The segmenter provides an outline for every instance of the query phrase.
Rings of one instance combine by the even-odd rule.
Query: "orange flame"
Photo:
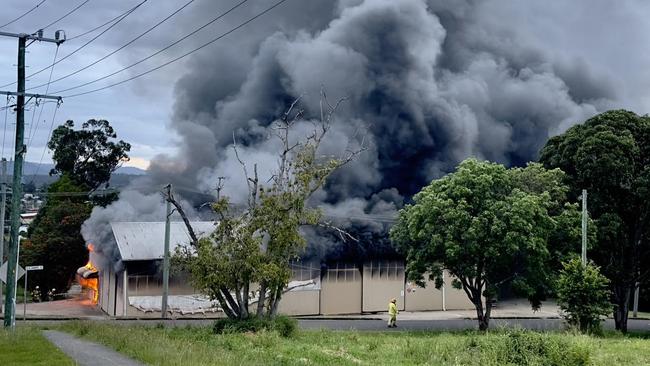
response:
[[[94,304],[97,304],[98,300],[99,293],[98,282],[98,278],[85,278],[82,276],[78,276],[78,281],[82,288],[88,289],[90,293],[91,298]],[[93,264],[90,258],[88,262],[85,266],[88,270],[97,271],[97,268]],[[87,247],[88,247],[89,252],[94,252],[94,245],[89,243]]]

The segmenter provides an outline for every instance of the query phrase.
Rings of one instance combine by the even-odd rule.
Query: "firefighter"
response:
[[[392,298],[388,305],[389,320],[388,323],[388,327],[391,328],[397,327],[396,322],[396,317],[398,313],[396,302],[397,302],[396,298]]]
[[[36,286],[35,287],[31,294],[32,296],[32,301],[35,302],[40,302],[41,300],[40,286]]]

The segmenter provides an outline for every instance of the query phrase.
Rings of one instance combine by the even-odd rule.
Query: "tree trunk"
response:
[[[271,316],[275,316],[277,313],[278,308],[280,300],[281,299],[283,286],[281,286],[276,289],[276,291],[271,308],[270,315]]]
[[[485,298],[485,309],[481,301],[481,297],[480,295],[476,297],[478,300],[478,304],[475,304],[477,312],[477,316],[479,324],[479,330],[486,331],[489,327],[490,318],[491,316],[492,302],[491,298]]]
[[[250,286],[249,282],[246,282],[243,288],[242,301],[242,305],[240,305],[240,309],[241,308],[243,307],[245,314],[245,318],[246,318],[250,317],[249,304],[249,294]]]
[[[230,292],[226,287],[220,289],[221,293],[221,294],[230,307],[230,308],[234,314],[235,313],[239,318],[241,316],[241,312],[238,305],[236,301],[232,296]]]
[[[227,302],[221,294],[219,290],[215,295],[216,298],[225,314],[228,318],[234,319],[238,318],[238,315],[232,312]]]
[[[614,313],[615,329],[620,331],[623,333],[627,333],[627,327],[629,307],[629,301],[631,290],[629,286],[618,286],[615,289],[616,303],[616,307]]]
[[[257,310],[256,314],[259,318],[263,315],[264,311],[264,307],[266,299],[266,296],[267,286],[265,282],[260,283],[260,293],[257,306]]]

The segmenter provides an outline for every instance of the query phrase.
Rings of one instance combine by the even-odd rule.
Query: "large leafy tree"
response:
[[[29,229],[28,238],[21,241],[21,261],[26,265],[44,265],[44,270],[30,274],[32,287],[38,285],[42,288],[48,290],[54,288],[58,291],[66,291],[78,268],[84,265],[88,259],[88,254],[84,240],[79,231],[82,224],[90,215],[92,206],[84,196],[87,188],[76,184],[65,174],[48,188],[48,202],[41,210]],[[41,291],[43,297],[48,291]]]
[[[114,141],[117,137],[115,132],[106,120],[90,120],[83,124],[81,130],[74,130],[73,122],[69,121],[55,129],[47,146],[53,150],[54,168],[50,174],[60,174],[59,179],[48,188],[47,201],[30,227],[27,238],[21,249],[21,257],[26,265],[44,265],[44,270],[30,283],[63,291],[68,288],[78,268],[87,262],[88,254],[84,240],[80,233],[81,224],[89,217],[94,204],[106,204],[117,197],[113,194],[109,195],[94,195],[90,193],[108,182],[113,171],[124,161],[128,159],[129,144],[122,141]]]
[[[579,125],[573,127],[563,134],[550,139],[542,150],[540,160],[548,168],[559,168],[566,172],[571,196],[577,198],[583,188],[588,190],[588,204],[590,216],[597,221],[597,238],[594,247],[588,255],[601,269],[604,275],[609,278],[615,306],[614,315],[616,329],[626,332],[630,297],[636,282],[647,280],[650,272],[650,118],[622,110],[613,110],[596,116]]]
[[[69,120],[54,130],[47,147],[53,151],[53,159],[56,165],[49,174],[66,174],[79,184],[85,185],[93,190],[108,182],[112,174],[124,161],[128,161],[128,155],[131,145],[121,140],[114,141],[118,137],[108,121],[91,119],[83,123],[81,129],[74,129],[74,122]]]
[[[555,230],[561,229],[555,216],[577,216],[575,207],[562,205],[566,189],[561,182],[563,177],[561,170],[547,171],[536,164],[523,168],[509,170],[498,164],[468,159],[460,164],[455,172],[433,181],[414,197],[414,204],[408,205],[400,211],[398,221],[391,231],[391,237],[401,251],[406,254],[408,277],[424,287],[425,274],[435,280],[438,287],[442,285],[442,271],[447,270],[455,277],[454,286],[464,290],[476,309],[480,329],[485,330],[489,325],[493,300],[502,286],[509,284],[518,292],[528,297],[534,308],[539,307],[540,301],[548,290],[550,257],[548,244]],[[564,243],[556,243],[554,251],[564,254],[571,249]]]

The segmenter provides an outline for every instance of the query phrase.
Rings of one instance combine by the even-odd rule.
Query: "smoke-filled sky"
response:
[[[469,155],[515,165],[534,159],[539,149],[548,138],[595,114],[611,108],[627,108],[644,115],[650,108],[650,44],[649,1],[576,0],[572,1],[462,0],[289,0],[266,15],[190,57],[143,78],[97,93],[65,100],[56,121],[107,118],[121,137],[133,144],[134,163],[151,163],[149,176],[138,184],[155,188],[167,182],[201,191],[214,188],[217,176],[228,176],[224,193],[243,201],[242,173],[231,148],[233,134],[239,139],[244,160],[260,165],[261,175],[268,175],[275,161],[276,145],[268,140],[269,124],[300,94],[308,117],[318,116],[319,91],[323,86],[332,102],[344,96],[348,98],[337,114],[330,137],[324,144],[323,153],[334,153],[357,148],[362,134],[369,149],[334,177],[314,200],[333,216],[391,215],[407,198],[432,179],[449,171]],[[169,44],[240,1],[195,1],[159,28],[103,62],[50,87],[50,92],[89,81],[132,63]],[[184,1],[150,0],[103,36],[54,68],[55,79],[79,68],[112,51],[185,3]],[[119,75],[77,92],[119,81],[167,61],[228,30],[270,6],[272,1],[250,0],[221,20],[174,48]],[[140,2],[134,0],[92,1],[45,33],[64,28],[69,38],[104,22]],[[62,2],[46,1],[39,9],[2,31],[33,31],[79,4],[82,0]],[[0,40],[0,83],[15,80],[15,39]],[[50,103],[37,123],[27,159],[38,161],[46,139],[53,107]],[[29,48],[27,73],[47,65],[54,56],[54,45],[37,43]],[[0,25],[32,7],[37,1],[5,0]],[[93,37],[89,35],[63,44],[58,57],[64,56]],[[28,86],[46,82],[50,73],[45,72],[28,81]],[[296,132],[307,131],[305,123]]]
[[[280,94],[286,90],[243,90],[252,87],[254,74],[272,84],[270,74],[292,68],[284,79],[293,93],[316,93],[313,89],[324,83],[332,96],[367,93],[374,87],[357,83],[390,82],[389,77],[409,85],[393,85],[410,89],[400,93],[402,107],[421,108],[422,102],[437,110],[444,107],[429,102],[426,93],[435,93],[456,104],[454,120],[482,120],[485,129],[456,131],[468,137],[465,145],[447,154],[474,152],[477,145],[492,151],[484,156],[495,159],[513,159],[512,150],[503,155],[504,134],[510,134],[507,150],[535,149],[530,139],[544,140],[546,133],[505,130],[501,121],[518,121],[530,127],[545,123],[534,117],[543,115],[554,128],[565,128],[581,110],[590,114],[589,105],[601,109],[616,105],[645,114],[650,106],[648,64],[650,57],[648,49],[650,3],[640,0],[517,1],[513,0],[461,1],[354,1],[290,0],[262,18],[187,59],[141,79],[102,92],[67,100],[57,114],[57,124],[68,118],[80,121],[97,117],[109,118],[122,136],[134,145],[133,154],[139,164],[161,153],[173,154],[183,148],[180,142],[188,132],[178,127],[183,119],[214,119],[218,112],[217,103],[238,94],[255,104],[245,106],[229,103],[230,109],[261,109],[273,93]],[[51,85],[50,93],[103,76],[163,47],[237,2],[197,0],[161,26],[117,54],[79,74]],[[55,67],[53,75],[55,79],[79,68],[108,53],[180,7],[186,1],[150,0],[104,35]],[[167,52],[112,78],[91,86],[100,86],[134,75],[178,55],[224,31],[271,4],[268,0],[251,0],[225,18]],[[46,35],[63,28],[70,38],[103,23],[137,4],[141,0],[90,1],[70,16],[45,31]],[[1,31],[30,32],[48,24],[83,1],[46,1],[36,10]],[[0,84],[15,81],[16,40],[0,37]],[[47,136],[53,104],[46,105],[28,152],[28,160],[39,161]],[[41,69],[53,60],[55,46],[48,44],[31,45],[27,56],[28,72]],[[4,0],[0,14],[0,24],[5,24],[41,1],[33,0]],[[59,59],[92,38],[97,32],[61,45]],[[272,47],[290,47],[283,63],[273,71]],[[391,69],[391,63],[408,65],[412,76],[419,79],[420,87],[401,78],[407,70]],[[28,81],[28,87],[46,82],[50,73],[44,72]],[[361,54],[355,61],[369,64],[355,65],[343,57]],[[399,46],[389,44],[400,41],[400,37],[414,37]],[[415,53],[416,59],[401,59],[405,52]],[[368,67],[362,75],[356,67]],[[372,65],[389,68],[371,70]],[[434,75],[420,75],[426,69]],[[494,119],[500,127],[490,126]],[[258,83],[257,88],[272,85]],[[387,76],[378,80],[377,73]],[[416,49],[402,49],[408,45]]]

